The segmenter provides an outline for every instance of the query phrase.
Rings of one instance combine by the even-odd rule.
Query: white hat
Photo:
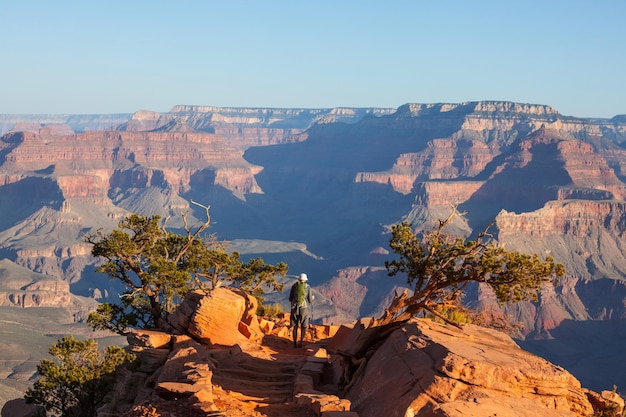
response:
[[[305,273],[301,273],[300,276],[299,280],[305,282],[309,279],[308,278],[306,274]]]

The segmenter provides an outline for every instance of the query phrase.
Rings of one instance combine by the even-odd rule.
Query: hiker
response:
[[[311,293],[310,286],[307,284],[308,278],[305,273],[301,273],[298,282],[294,283],[290,290],[289,300],[291,304],[290,325],[293,329],[293,337],[294,347],[302,347],[302,343],[309,324],[311,313],[311,305],[314,298]],[[300,340],[297,344],[298,338],[298,328],[300,328]]]

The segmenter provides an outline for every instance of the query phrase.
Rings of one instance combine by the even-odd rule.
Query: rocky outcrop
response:
[[[353,410],[361,416],[440,416],[459,417],[495,415],[502,416],[587,416],[594,412],[587,390],[567,371],[523,350],[503,333],[466,324],[462,329],[423,320],[413,320],[391,333],[374,352],[356,361],[354,367],[346,368],[340,359],[351,353],[351,340],[368,330],[358,327],[338,333],[329,345],[329,352],[336,355],[335,368],[338,379],[349,377],[338,382],[345,384],[345,397],[351,401]]]
[[[394,329],[368,327],[371,321],[365,320],[345,325],[323,338],[308,342],[305,349],[293,349],[289,340],[269,332],[260,344],[244,342],[228,347],[207,346],[184,335],[172,336],[160,332],[136,331],[129,336],[129,347],[140,358],[139,368],[125,373],[115,392],[117,400],[99,412],[119,414],[132,407],[124,417],[166,416],[168,412],[180,415],[228,415],[233,417],[277,415],[285,416],[352,417],[382,416],[463,417],[494,415],[509,417],[529,416],[584,417],[607,410],[619,411],[624,408],[624,400],[615,392],[596,393],[586,389],[566,370],[523,350],[509,337],[497,331],[470,325],[459,328],[416,318]],[[357,347],[363,339],[371,341],[360,352]]]
[[[104,415],[111,413],[118,415],[130,409],[129,416],[140,415],[150,409],[160,413],[171,408],[184,415],[212,415],[259,416],[264,415],[253,410],[260,403],[288,409],[301,407],[293,403],[296,378],[300,368],[308,375],[315,370],[317,380],[323,369],[318,365],[326,362],[326,355],[313,360],[318,366],[306,365],[305,357],[296,356],[286,361],[271,357],[277,353],[267,347],[266,337],[272,337],[275,343],[292,346],[283,321],[271,322],[256,316],[257,301],[253,297],[239,290],[221,287],[207,293],[197,291],[189,294],[185,300],[169,318],[175,334],[145,330],[134,330],[127,337],[130,351],[137,356],[138,366],[123,370],[111,402],[99,411]],[[316,326],[320,329],[309,334],[306,340],[310,341],[313,333],[318,337],[331,337],[333,333],[327,326]],[[324,403],[329,410],[336,409]]]
[[[136,331],[129,335],[129,350],[137,356],[139,367],[122,370],[111,401],[98,411],[103,415],[120,415],[138,404],[149,404],[161,407],[169,401],[176,402],[179,411],[184,410],[189,416],[218,410],[213,403],[212,386],[212,377],[216,364],[209,354],[210,349],[185,336],[172,336],[165,333],[145,331]]]

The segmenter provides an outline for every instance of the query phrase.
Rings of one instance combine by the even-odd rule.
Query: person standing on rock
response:
[[[311,306],[314,298],[311,292],[310,286],[307,284],[308,278],[305,273],[301,273],[298,281],[292,285],[290,292],[289,299],[291,304],[290,325],[293,329],[293,337],[294,347],[302,347],[302,343],[311,318]],[[298,344],[298,330],[300,327],[300,338]]]

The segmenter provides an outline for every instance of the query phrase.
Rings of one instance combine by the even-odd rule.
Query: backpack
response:
[[[294,301],[293,302],[294,306],[301,307],[306,307],[307,305],[307,284],[304,282],[297,282],[296,285]]]

